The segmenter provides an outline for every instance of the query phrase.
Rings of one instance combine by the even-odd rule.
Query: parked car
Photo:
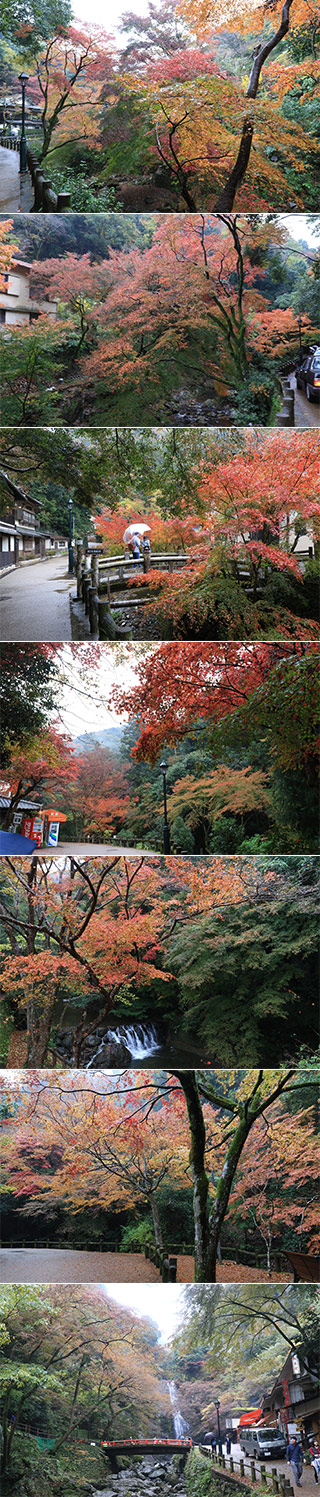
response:
[[[246,1426],[238,1429],[238,1437],[241,1448],[245,1454],[251,1456],[259,1458],[263,1460],[271,1457],[283,1458],[286,1452],[286,1442],[282,1431],[276,1426]]]
[[[319,399],[320,393],[320,347],[313,348],[308,356],[301,365],[296,368],[296,379],[297,387],[304,389],[308,400]]]

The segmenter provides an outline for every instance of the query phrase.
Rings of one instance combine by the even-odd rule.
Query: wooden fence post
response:
[[[82,542],[78,542],[76,549],[76,566],[77,588],[77,599],[80,600],[81,598],[82,569],[83,553],[83,547]]]

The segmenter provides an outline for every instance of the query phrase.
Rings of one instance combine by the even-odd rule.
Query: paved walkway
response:
[[[75,591],[75,578],[68,576],[67,569],[68,563],[67,552],[51,559],[37,562],[20,567],[0,577],[0,616],[1,638],[13,641],[68,641],[72,639],[69,596],[71,591]]]
[[[313,1468],[304,1464],[301,1482],[300,1490],[313,1495],[317,1492]],[[269,1473],[274,1466],[279,1474],[284,1474],[289,1479],[293,1488],[294,1484],[291,1469],[285,1460],[272,1460],[265,1460],[266,1471]],[[241,1457],[244,1461],[246,1473],[250,1474],[250,1463],[249,1458],[244,1456],[237,1442],[232,1445],[231,1453],[236,1467],[238,1467]],[[261,1467],[261,1463],[255,1459],[255,1464],[256,1470],[260,1473]],[[226,1469],[228,1470],[228,1459],[227,1457]],[[269,1485],[267,1490],[271,1491]],[[225,1445],[223,1448],[225,1453]]]
[[[161,1282],[160,1275],[155,1266],[144,1258],[143,1254],[124,1254],[104,1252],[50,1249],[23,1249],[3,1249],[0,1253],[0,1282],[5,1283],[58,1283],[95,1282],[112,1284],[114,1282]]]
[[[0,146],[0,206],[1,212],[30,212],[34,198],[31,180],[28,172],[21,180],[19,169],[19,152]]]
[[[60,857],[73,856],[74,858],[111,857],[117,855],[128,858],[151,857],[157,856],[154,850],[137,848],[133,847],[118,846],[114,844],[76,843],[64,843],[59,841],[56,849],[45,847],[41,847],[41,857]]]
[[[297,388],[295,374],[290,375],[290,384],[295,392],[295,427],[299,429],[304,428],[320,428],[320,402],[309,402],[306,397],[303,391]]]

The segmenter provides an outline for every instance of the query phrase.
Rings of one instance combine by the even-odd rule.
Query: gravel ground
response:
[[[273,1273],[270,1280],[267,1272],[260,1268],[256,1269],[252,1266],[240,1264],[229,1260],[226,1263],[217,1265],[217,1282],[282,1282],[286,1283],[294,1277],[288,1267],[288,1273]],[[184,1257],[178,1257],[177,1283],[189,1283],[194,1281],[194,1261],[192,1257]]]
[[[0,1254],[0,1273],[2,1282],[36,1283],[41,1282],[81,1282],[118,1283],[135,1282],[160,1283],[160,1275],[155,1266],[141,1254],[125,1254],[64,1249],[3,1248]],[[230,1262],[217,1266],[217,1282],[270,1282],[266,1271]],[[194,1262],[192,1257],[185,1257],[181,1255],[178,1260],[177,1282],[181,1284],[194,1282]],[[277,1274],[272,1275],[272,1282],[288,1282],[293,1276],[289,1273]]]
[[[155,1266],[138,1254],[123,1254],[56,1249],[23,1249],[2,1249],[0,1256],[0,1277],[2,1282],[36,1283],[83,1282],[87,1283],[138,1282],[160,1282],[160,1276]]]

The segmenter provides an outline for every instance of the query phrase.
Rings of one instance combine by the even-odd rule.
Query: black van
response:
[[[315,347],[301,365],[296,368],[296,378],[297,388],[304,388],[308,400],[319,399],[320,395],[320,347]]]

